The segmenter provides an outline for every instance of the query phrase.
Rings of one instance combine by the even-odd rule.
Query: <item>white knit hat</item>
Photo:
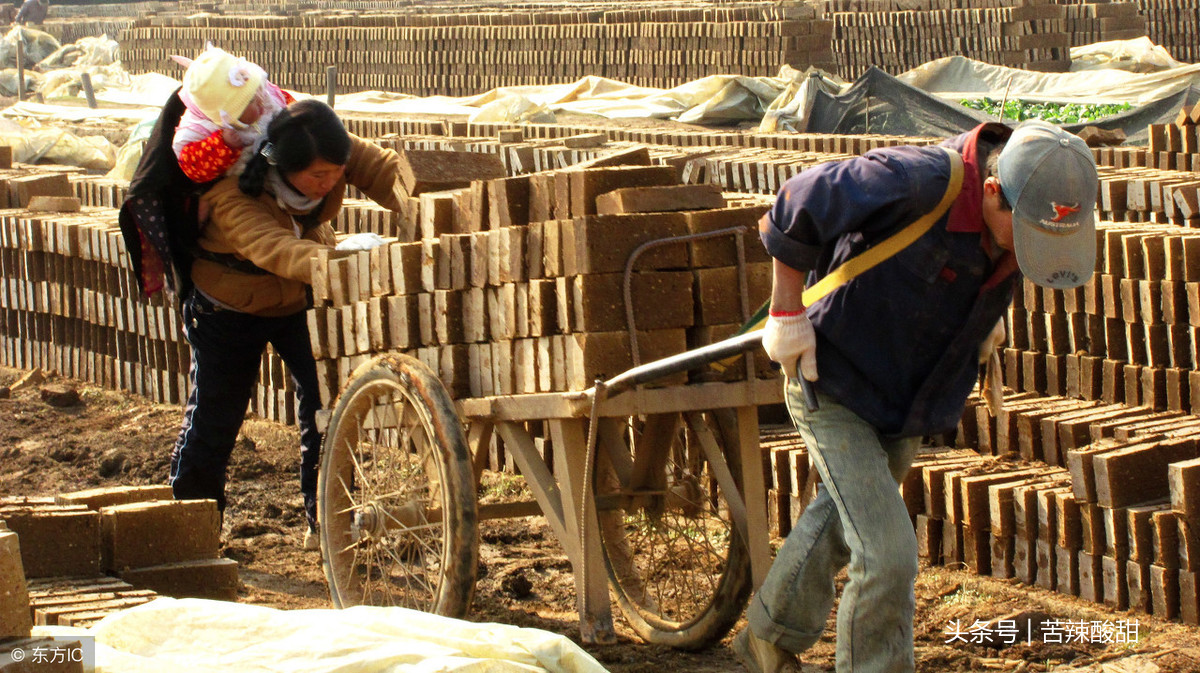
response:
[[[265,79],[265,73],[261,68],[243,58],[235,57],[221,49],[213,47],[206,50],[189,65],[183,77],[183,90],[197,107],[212,121],[217,124],[238,119],[256,95]]]

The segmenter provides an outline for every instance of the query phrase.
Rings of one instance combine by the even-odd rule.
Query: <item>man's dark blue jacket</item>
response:
[[[992,262],[984,246],[990,243],[981,213],[987,155],[1012,132],[1002,124],[986,124],[942,143],[963,155],[965,166],[963,188],[950,210],[919,240],[807,308],[817,335],[818,389],[861,416],[885,435],[895,437],[919,436],[953,430],[959,422],[966,399],[977,379],[979,347],[1009,306],[1019,275],[1011,252]],[[809,271],[809,286],[848,260],[934,209],[944,194],[950,178],[950,158],[940,148],[904,146],[875,150],[848,161],[827,163],[803,171],[783,185],[775,205],[760,222],[760,235],[770,255],[798,271]]]

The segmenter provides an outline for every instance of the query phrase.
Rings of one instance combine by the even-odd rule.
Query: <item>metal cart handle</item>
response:
[[[678,372],[687,371],[761,347],[762,330],[755,330],[699,348],[664,358],[632,368],[608,380],[604,384],[606,397],[611,398],[634,387]],[[805,396],[805,401],[809,411],[816,411],[819,407],[812,383],[800,376],[801,385]]]

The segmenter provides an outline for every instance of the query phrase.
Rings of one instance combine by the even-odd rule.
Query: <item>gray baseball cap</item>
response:
[[[1018,125],[999,157],[998,177],[1005,196],[1013,208],[1013,230],[1015,253],[1023,275],[1038,285],[1058,289],[1074,288],[1086,282],[1093,272],[1096,257],[1095,208],[1098,190],[1097,170],[1091,151],[1079,137],[1041,120],[1030,120]]]

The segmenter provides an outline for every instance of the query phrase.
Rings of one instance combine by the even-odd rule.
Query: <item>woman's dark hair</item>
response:
[[[273,165],[283,175],[305,169],[319,158],[334,164],[343,165],[348,161],[351,149],[350,136],[332,108],[316,99],[307,99],[293,103],[281,110],[268,126],[266,140],[259,151],[249,159],[239,179],[240,190],[250,196],[257,196],[262,193],[268,169]]]

